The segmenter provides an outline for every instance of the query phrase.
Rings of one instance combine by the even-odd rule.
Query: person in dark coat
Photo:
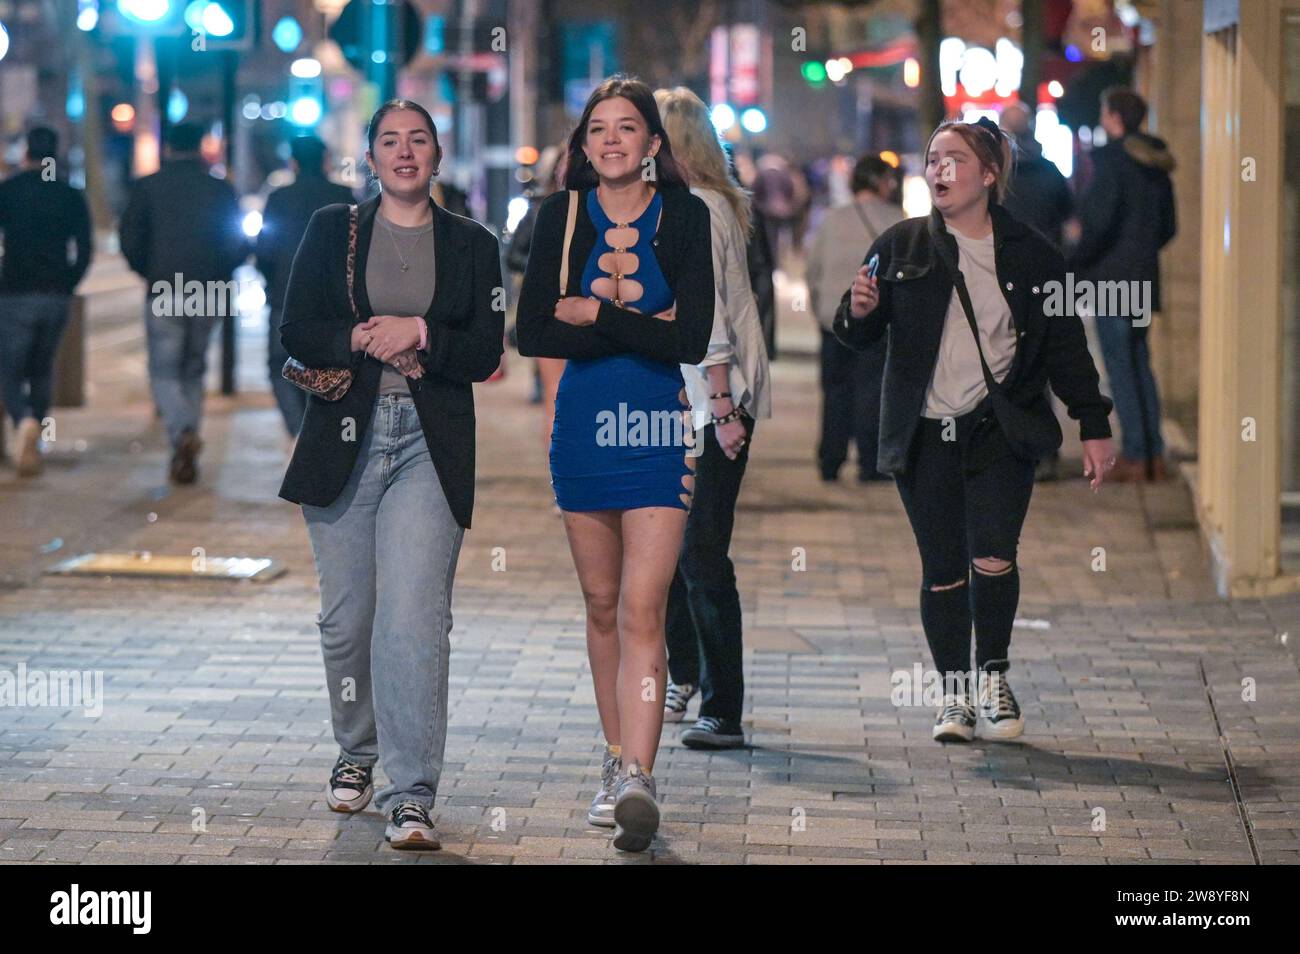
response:
[[[120,247],[131,269],[147,281],[145,311],[149,374],[154,401],[164,421],[172,452],[170,479],[185,485],[197,479],[206,355],[213,328],[221,318],[237,315],[237,287],[231,275],[248,253],[235,192],[227,182],[213,177],[200,153],[203,126],[184,122],[169,129],[163,169],[135,182],[119,225]]]
[[[57,134],[51,129],[39,126],[29,132],[23,169],[0,185],[0,226],[5,246],[0,285],[0,395],[18,433],[17,469],[19,476],[34,476],[41,471],[40,433],[52,399],[54,361],[69,313],[69,298],[88,269],[94,251],[89,213],[83,194],[56,175]],[[75,243],[75,258],[69,258],[69,242]]]
[[[293,259],[313,213],[324,206],[337,203],[350,204],[353,199],[350,189],[326,179],[326,145],[316,136],[296,137],[291,143],[291,167],[295,175],[294,183],[274,191],[268,196],[256,245],[256,265],[267,281],[267,298],[271,309],[268,324],[268,368],[273,393],[290,435],[296,436],[301,425],[307,402],[306,392],[287,381],[281,372],[288,355],[280,339],[280,326],[283,318],[284,300]]]
[[[1006,195],[1003,205],[1014,217],[1036,229],[1058,248],[1062,248],[1064,225],[1073,213],[1073,196],[1067,180],[1054,163],[1043,156],[1041,145],[1033,138],[1032,119],[1029,109],[1023,103],[1013,103],[1004,109],[1000,118],[1002,128],[1015,144],[1015,157]]]
[[[1032,116],[1028,107],[1018,102],[1005,107],[1000,118],[1001,126],[1015,144],[1015,158],[1003,206],[1016,218],[1039,231],[1059,249],[1063,248],[1063,228],[1073,211],[1073,195],[1066,179],[1053,162],[1045,158],[1032,132]],[[1058,450],[1040,460],[1035,473],[1036,480],[1055,480],[1059,475],[1060,454]]]
[[[1101,123],[1110,141],[1093,153],[1094,177],[1079,202],[1081,233],[1070,262],[1076,277],[1096,283],[1125,283],[1127,306],[1104,313],[1098,286],[1097,332],[1121,429],[1121,458],[1112,479],[1125,481],[1162,478],[1166,475],[1158,388],[1151,367],[1147,334],[1152,314],[1160,310],[1159,252],[1176,233],[1175,205],[1170,173],[1176,164],[1164,140],[1139,131],[1148,109],[1143,99],[1130,89],[1115,86],[1102,93]]]

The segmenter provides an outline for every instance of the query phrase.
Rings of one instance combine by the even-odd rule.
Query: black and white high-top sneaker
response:
[[[695,684],[676,684],[669,681],[666,687],[663,722],[668,723],[676,723],[684,721],[689,703],[699,690]]]
[[[950,694],[944,696],[932,733],[933,740],[944,742],[969,742],[974,738],[976,723],[975,707],[970,703],[966,696]]]
[[[1003,740],[1019,737],[1024,732],[1024,719],[1020,708],[1003,672],[982,670],[979,675],[979,691],[980,717],[986,721],[981,733],[985,737]]]
[[[326,788],[327,803],[331,810],[338,812],[351,813],[359,812],[369,804],[373,794],[372,768],[350,761],[341,755],[337,760]]]

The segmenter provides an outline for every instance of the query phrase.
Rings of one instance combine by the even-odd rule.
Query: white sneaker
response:
[[[592,801],[587,817],[588,823],[597,827],[614,828],[615,788],[622,766],[620,757],[613,754],[607,744],[605,751],[602,769],[601,786]]]
[[[1013,739],[1023,734],[1024,720],[1021,710],[1003,672],[981,671],[979,675],[979,693],[980,715],[986,722],[981,734],[986,737],[1001,740]]]

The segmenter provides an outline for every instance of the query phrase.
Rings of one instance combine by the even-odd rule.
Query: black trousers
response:
[[[936,668],[943,675],[970,671],[971,629],[974,624],[977,667],[1004,671],[1009,665],[1008,652],[1019,592],[1019,578],[1015,562],[1020,534],[1033,490],[1034,462],[1019,459],[1006,450],[994,419],[989,430],[975,430],[985,411],[983,404],[979,410],[947,422],[922,418],[911,447],[907,470],[895,480],[915,536],[922,563],[921,616]],[[973,440],[996,440],[1003,450],[973,474],[967,470]],[[989,576],[973,568],[972,559],[994,558],[1011,563],[1009,572]]]
[[[728,555],[734,523],[735,508],[752,443],[754,420],[743,416],[748,440],[734,461],[728,458],[718,442],[713,425],[704,429],[702,451],[696,462],[694,493],[679,561],[669,592],[666,623],[669,674],[674,684],[700,684],[702,695],[700,715],[718,718],[727,726],[738,727],[742,716],[744,687],[741,607],[733,565]]]
[[[818,457],[823,478],[834,478],[847,459],[850,439],[857,445],[859,477],[867,479],[879,476],[876,471],[882,384],[887,344],[883,339],[867,351],[859,352],[845,346],[831,333],[823,329],[820,359],[820,380],[823,398],[821,429]]]

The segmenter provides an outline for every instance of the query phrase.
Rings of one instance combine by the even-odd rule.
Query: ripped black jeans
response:
[[[972,623],[975,636],[976,667],[1003,672],[1009,667],[1009,643],[1019,597],[1019,577],[1015,555],[1033,487],[1035,463],[1012,456],[984,403],[974,411],[961,417],[939,420],[922,418],[911,447],[907,471],[896,476],[896,483],[916,538],[924,572],[920,600],[922,622],[937,672],[945,675],[946,691],[973,692],[948,679],[970,671]]]

